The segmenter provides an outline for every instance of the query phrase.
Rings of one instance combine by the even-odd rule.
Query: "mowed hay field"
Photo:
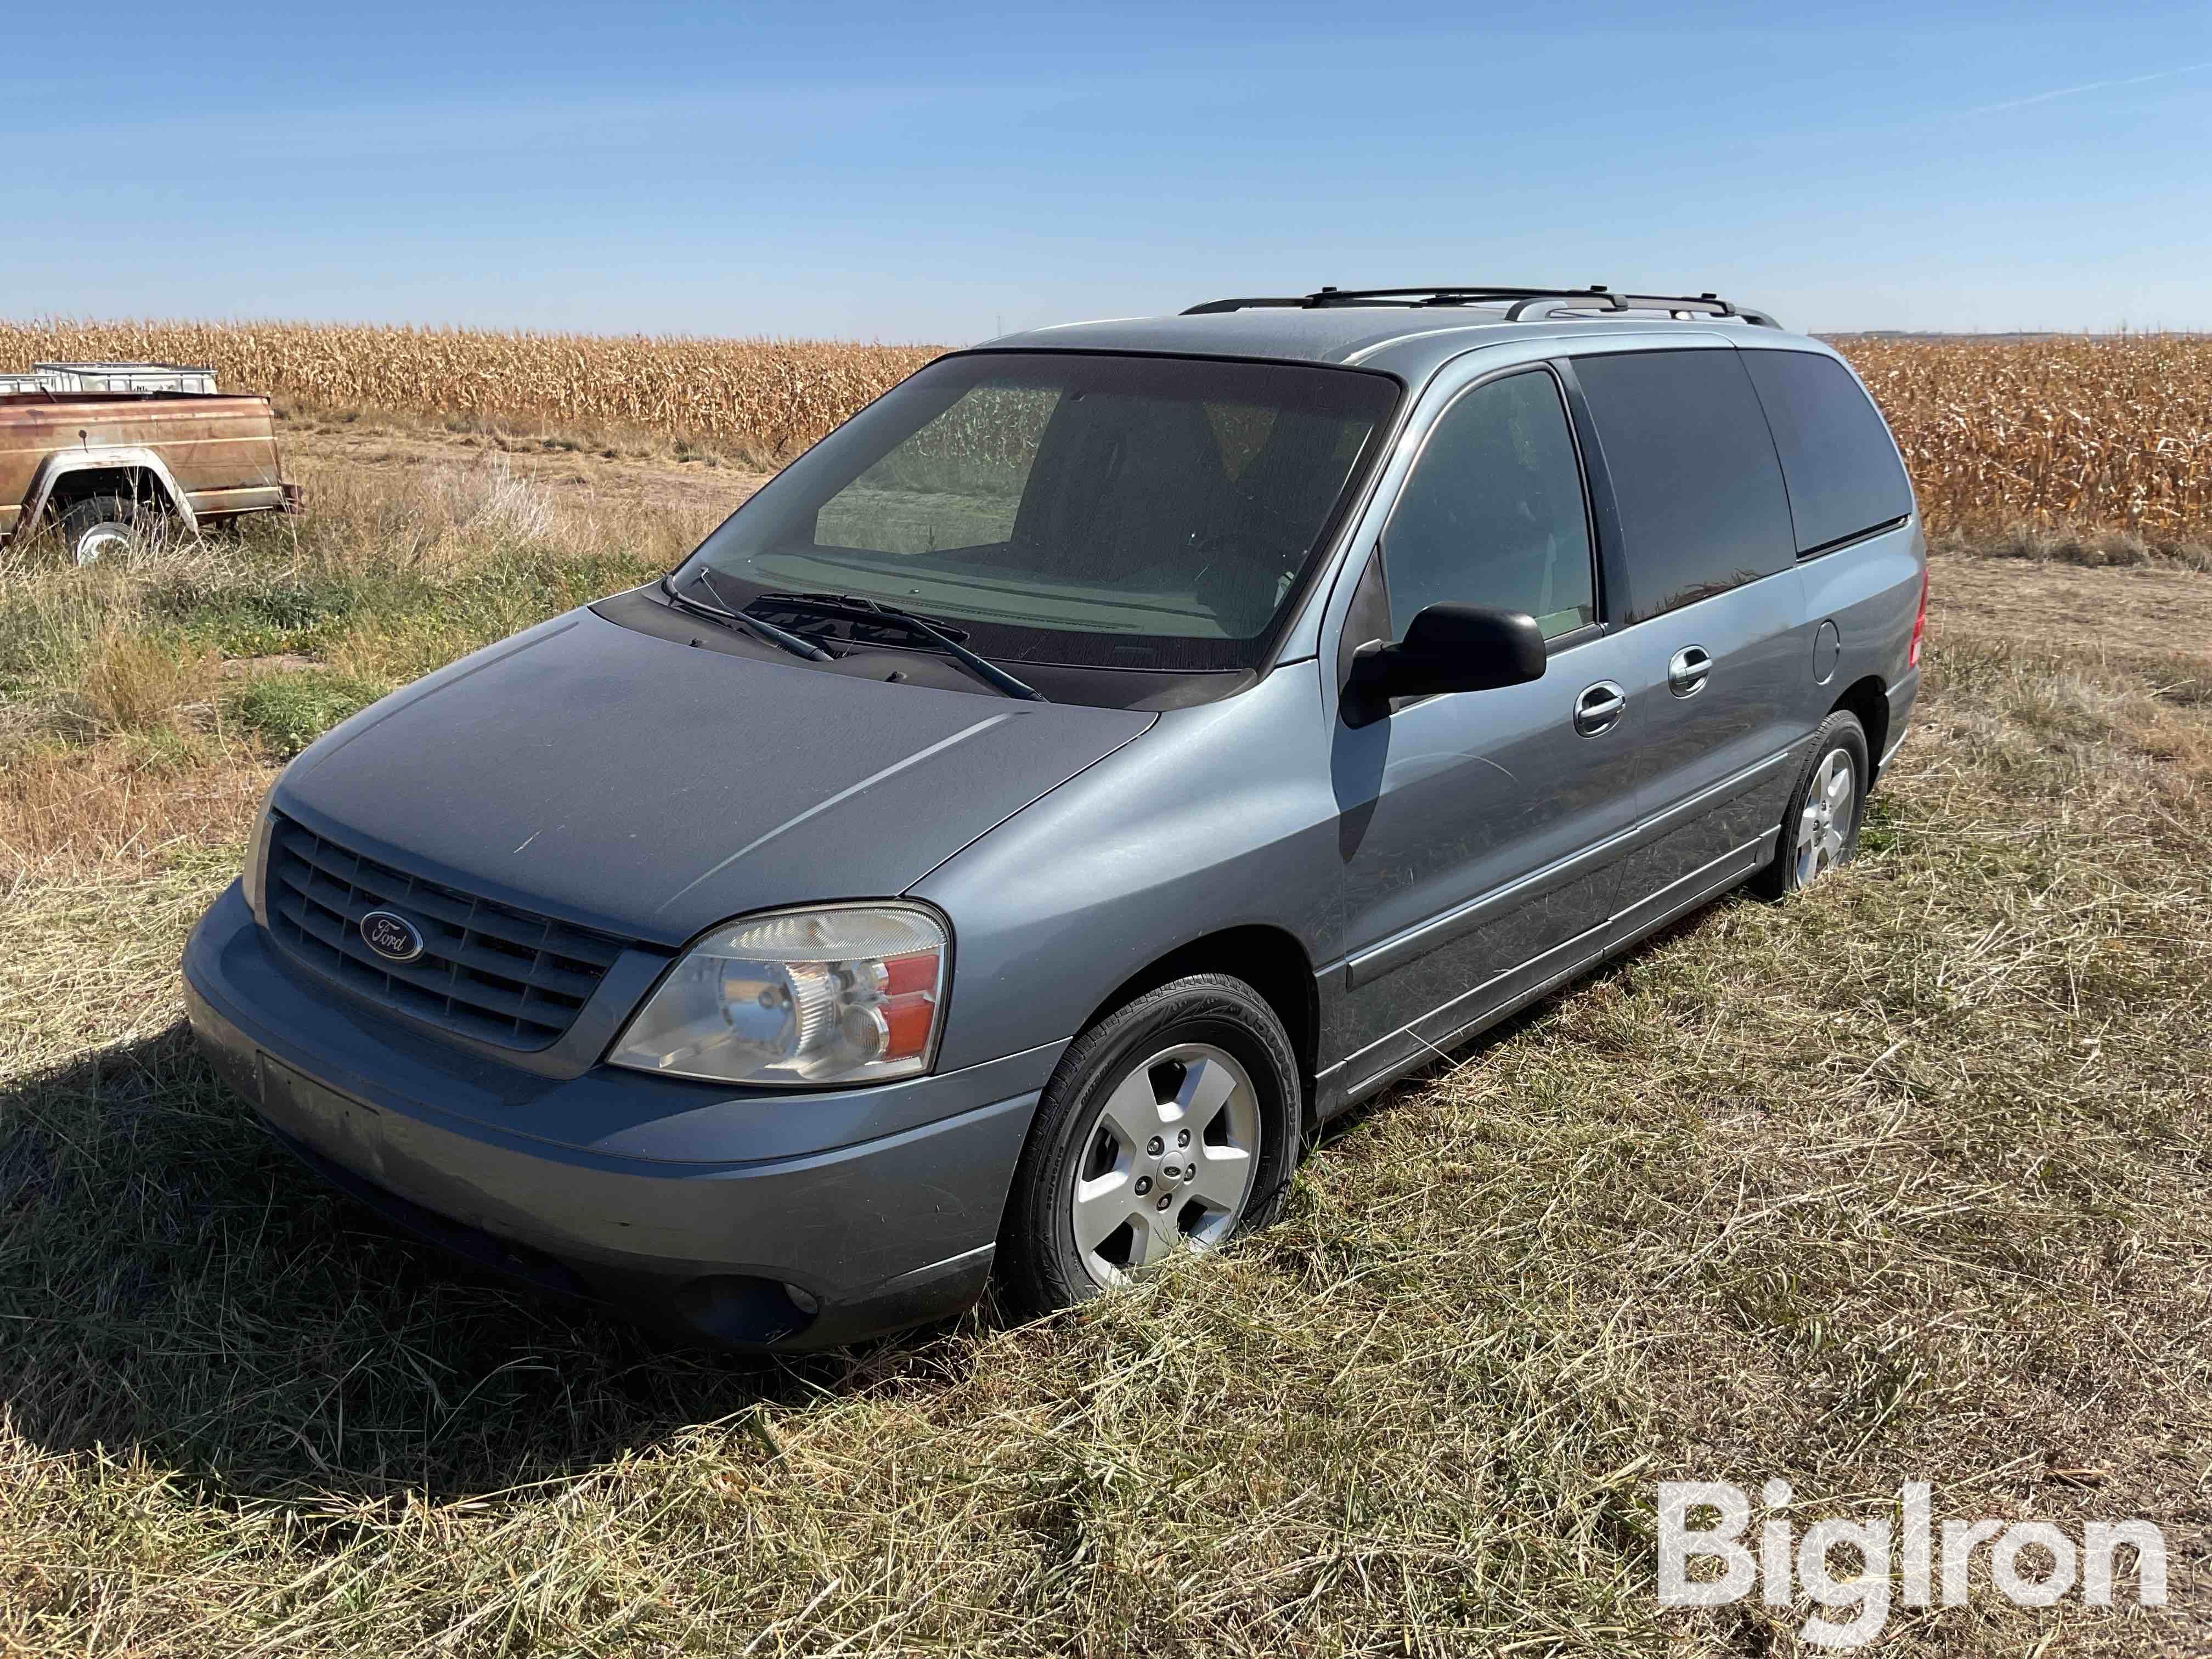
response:
[[[514,444],[488,429],[551,417],[483,410],[465,433],[319,408],[286,428],[311,514],[73,570],[31,546],[0,558],[0,1654],[697,1655],[895,1652],[982,1655],[1790,1654],[1808,1602],[1670,1613],[1655,1600],[1653,1483],[1669,1478],[1791,1482],[1790,1523],[1891,1515],[1902,1482],[1929,1480],[1937,1516],[2154,1520],[2169,1539],[2169,1607],[2015,1608],[1990,1589],[1985,1551],[1966,1606],[1893,1614],[1884,1652],[2154,1655],[2207,1649],[2212,1455],[2212,580],[2186,562],[2202,518],[2162,531],[2004,508],[1937,556],[1924,698],[1848,871],[1791,904],[1729,900],[1402,1085],[1334,1130],[1304,1169],[1284,1224],[1122,1297],[1028,1326],[994,1315],[843,1355],[769,1364],[688,1353],[468,1276],[325,1189],[261,1139],[181,1031],[174,963],[188,926],[235,869],[254,803],[283,759],[355,707],[474,647],[669,565],[746,485],[685,460]]]
[[[325,409],[544,422],[585,428],[643,428],[708,441],[767,462],[786,459],[936,354],[938,347],[752,339],[598,336],[272,323],[83,323],[0,324],[0,367],[42,360],[151,360],[212,367],[223,385]],[[2140,335],[2034,338],[1847,338],[1838,342],[1880,401],[1911,465],[1931,533],[2099,531],[2102,560],[2212,543],[2212,337]]]

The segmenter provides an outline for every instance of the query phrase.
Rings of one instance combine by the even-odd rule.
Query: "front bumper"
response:
[[[948,1074],[822,1095],[750,1091],[598,1066],[574,1079],[550,1079],[470,1054],[383,1018],[371,1006],[311,982],[284,964],[234,884],[195,929],[183,960],[190,1022],[212,1062],[278,1139],[329,1178],[413,1231],[538,1288],[580,1297],[682,1338],[740,1347],[833,1347],[956,1311],[973,1301],[988,1279],[1007,1190],[1037,1098],[1063,1045],[1052,1045]]]

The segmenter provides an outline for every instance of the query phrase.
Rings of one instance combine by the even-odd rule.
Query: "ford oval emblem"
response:
[[[407,918],[389,909],[374,909],[363,915],[358,926],[363,941],[378,955],[396,963],[410,963],[422,956],[426,944],[419,927]]]

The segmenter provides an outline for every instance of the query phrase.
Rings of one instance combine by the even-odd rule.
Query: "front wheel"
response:
[[[1139,998],[1097,1022],[1072,1043],[1043,1094],[1015,1180],[1000,1260],[1002,1280],[1016,1300],[1035,1311],[1064,1306],[1137,1279],[1182,1253],[1208,1250],[1279,1215],[1298,1154],[1302,1105],[1297,1063],[1279,1018],[1252,988],[1223,975],[1182,978]]]
[[[1871,771],[1869,746],[1863,725],[1854,714],[1838,709],[1823,722],[1785,811],[1774,861],[1754,879],[1753,887],[1768,897],[1778,897],[1799,890],[1847,862],[1856,852]]]

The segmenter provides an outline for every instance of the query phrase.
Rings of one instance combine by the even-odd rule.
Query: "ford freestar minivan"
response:
[[[1744,882],[1786,893],[1843,863],[1914,697],[1925,596],[1925,550],[1901,458],[1867,392],[1834,352],[1720,300],[1472,286],[1222,301],[1175,317],[1050,328],[940,357],[786,467],[665,579],[561,617],[449,666],[344,722],[297,758],[270,793],[245,872],[198,927],[185,958],[191,1022],[223,1074],[300,1158],[390,1217],[482,1262],[690,1336],[735,1345],[831,1346],[959,1310],[995,1274],[1028,1306],[1074,1300],[1271,1218],[1315,1125],[1702,902]]]

